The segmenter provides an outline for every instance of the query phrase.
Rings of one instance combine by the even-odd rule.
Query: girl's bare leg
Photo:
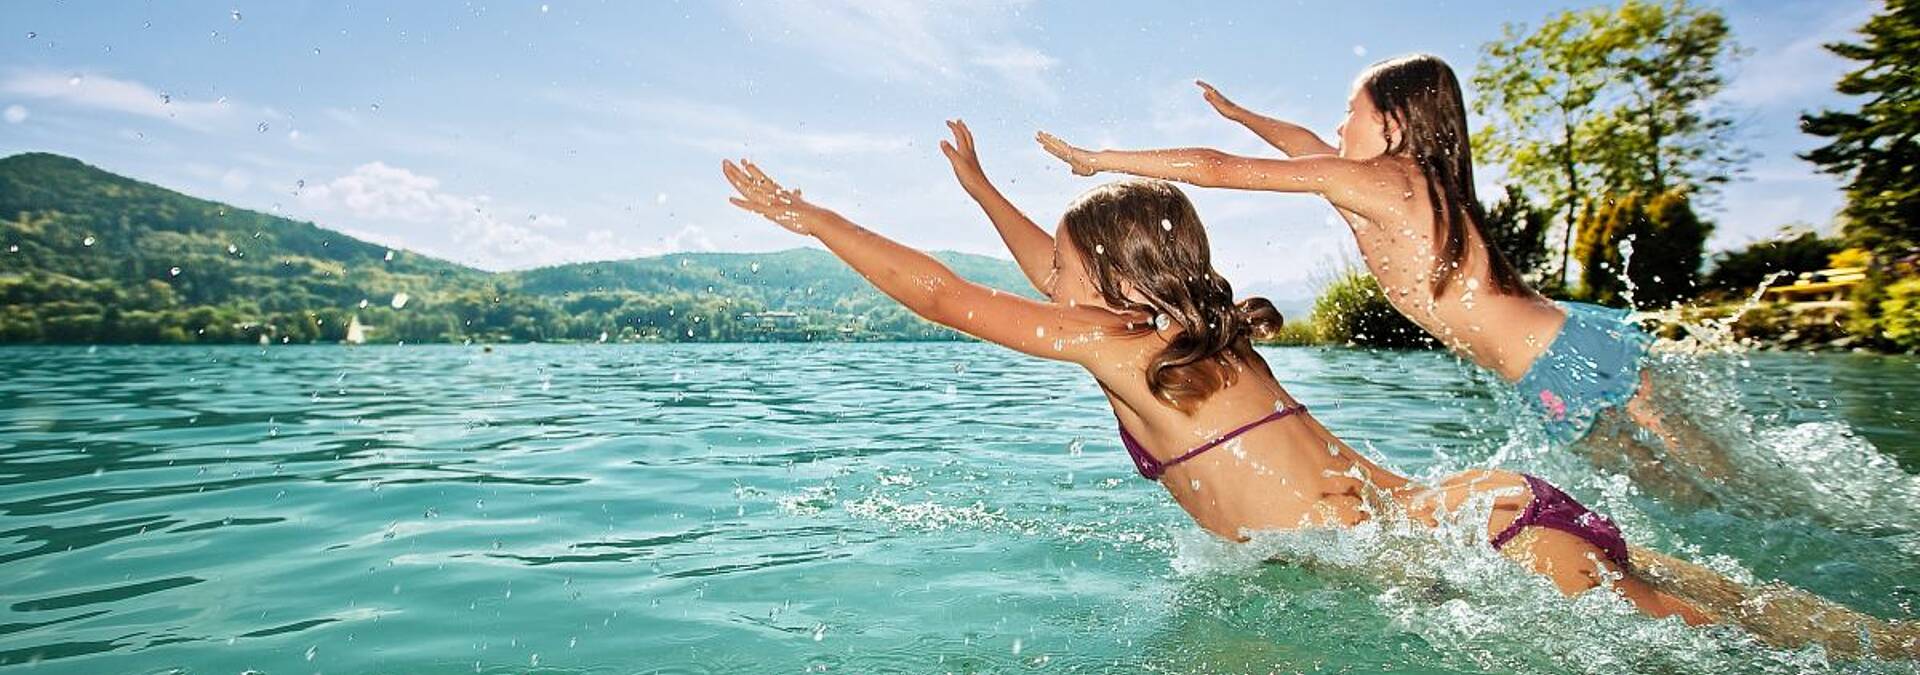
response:
[[[1712,619],[1691,604],[1663,593],[1631,575],[1625,575],[1606,559],[1605,551],[1579,536],[1548,527],[1526,527],[1500,548],[1502,554],[1550,580],[1564,595],[1573,596],[1593,589],[1612,579],[1611,587],[1644,613],[1655,618],[1678,616],[1690,625],[1712,624]],[[1436,491],[1451,509],[1471,494],[1489,492],[1506,493],[1496,497],[1487,525],[1487,535],[1490,539],[1510,526],[1533,497],[1518,474],[1502,471],[1469,471],[1443,482]]]
[[[1866,615],[1796,588],[1776,582],[1753,588],[1741,585],[1709,569],[1634,545],[1630,549],[1632,576],[1664,596],[1683,600],[1716,620],[1741,626],[1772,646],[1792,648],[1816,642],[1841,658],[1858,658],[1869,651],[1882,659],[1920,659],[1920,624],[1906,621],[1889,621]]]
[[[1637,438],[1629,429],[1642,424],[1619,413],[1610,411],[1597,421],[1595,429],[1575,447],[1586,451],[1594,463],[1603,469],[1623,473],[1636,485],[1661,501],[1699,508],[1714,506],[1718,501],[1717,497],[1694,480],[1694,476],[1676,466],[1657,449]]]
[[[1626,410],[1632,420],[1658,437],[1665,446],[1667,461],[1680,463],[1692,468],[1691,473],[1705,480],[1720,482],[1737,475],[1737,469],[1726,447],[1680,414],[1664,411],[1665,402],[1661,400],[1650,371],[1641,371],[1641,385],[1633,398],[1629,400]]]

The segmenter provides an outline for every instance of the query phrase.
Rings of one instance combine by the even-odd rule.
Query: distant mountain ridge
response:
[[[0,342],[300,342],[341,340],[353,317],[371,327],[369,341],[560,340],[683,340],[952,339],[958,335],[909,315],[824,250],[800,248],[770,253],[679,253],[650,258],[578,263],[498,274],[373,243],[315,225],[204,200],[108,172],[67,156],[25,152],[0,162]],[[944,251],[935,254],[966,278],[1029,295],[1028,282],[1011,261]]]

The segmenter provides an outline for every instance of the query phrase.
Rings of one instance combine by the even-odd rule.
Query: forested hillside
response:
[[[362,241],[315,225],[218,204],[119,176],[62,156],[29,152],[0,162],[0,343],[252,342],[264,337],[273,342],[338,341],[357,315],[369,342],[624,340],[948,339],[955,336],[900,309],[822,250],[798,249],[766,254],[698,253],[494,273]],[[1010,261],[945,252],[940,256],[966,277],[1012,290],[1026,290],[1024,279]]]

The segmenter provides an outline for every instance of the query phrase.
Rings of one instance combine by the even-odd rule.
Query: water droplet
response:
[[[230,254],[237,254],[238,250],[236,245],[229,244],[227,247],[227,252]]]
[[[1169,232],[1173,229],[1173,225],[1169,219],[1162,219],[1161,224],[1163,231]]]
[[[26,39],[33,39],[37,38],[37,32],[31,31],[26,32]]]
[[[824,623],[820,624],[817,624],[812,633],[813,640],[818,642],[823,640],[827,627]]]
[[[305,659],[310,662],[316,659],[317,653],[317,645],[315,646],[310,646],[305,652]]]
[[[1163,314],[1156,314],[1153,320],[1153,325],[1157,331],[1163,331],[1168,329],[1172,323],[1169,315]]]
[[[1104,255],[1104,244],[1097,244],[1095,251],[1096,255]]]
[[[358,306],[360,308],[367,308],[370,304],[368,299],[363,298],[363,299],[359,301]]]
[[[19,251],[19,247],[16,243],[15,245],[9,245],[9,253],[16,253]]]
[[[389,305],[394,309],[401,309],[407,304],[410,299],[409,294],[402,292],[398,292],[393,295]]]
[[[386,261],[392,261],[394,258],[394,251],[388,249],[385,253],[383,260]]]
[[[1082,456],[1085,443],[1081,438],[1074,438],[1068,444],[1066,448],[1070,456]]]
[[[169,272],[170,276],[177,277],[182,271],[180,267],[175,266],[170,268]]]
[[[270,127],[268,123],[263,120],[256,125],[257,132],[264,133],[268,131]]]
[[[83,76],[76,74],[69,78],[68,83],[71,86],[79,86],[83,81]]]
[[[750,272],[757,273],[760,269],[760,263],[755,262],[750,264]]]
[[[231,19],[234,21],[241,21],[243,17],[241,12],[236,9],[230,12]]]
[[[90,235],[83,238],[83,246],[89,247],[93,246],[96,242],[96,238]]]
[[[540,7],[540,12],[543,14],[548,13],[550,9],[550,6],[546,4],[542,4]]]

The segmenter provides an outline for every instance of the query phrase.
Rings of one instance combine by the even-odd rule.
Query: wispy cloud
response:
[[[1006,83],[1027,94],[1048,103],[1056,101],[1059,96],[1048,79],[1050,71],[1058,64],[1058,60],[1034,48],[1018,44],[1010,44],[986,50],[973,56],[972,63],[995,73]]]
[[[1738,73],[1722,94],[1726,100],[1741,105],[1764,106],[1781,104],[1796,105],[1809,95],[1829,87],[1850,68],[1850,62],[1824,49],[1826,43],[1858,39],[1855,30],[1865,23],[1877,7],[1869,5],[1839,8],[1803,36],[1780,48],[1758,53],[1741,65]]]
[[[756,39],[787,44],[814,52],[833,68],[852,75],[917,84],[942,84],[973,81],[995,81],[1047,101],[1058,99],[1047,76],[1058,61],[1038,49],[1012,38],[1013,21],[1026,2],[919,2],[911,0],[791,0],[779,2],[729,4],[730,17]]]
[[[138,81],[116,78],[105,74],[81,72],[59,72],[47,70],[16,70],[7,73],[0,81],[0,92],[88,109],[134,115],[162,120],[205,132],[223,123],[236,123],[245,107],[223,98],[215,101],[192,100],[156,89]],[[270,111],[262,110],[263,116],[278,117]]]
[[[849,155],[899,152],[911,147],[911,140],[903,136],[862,132],[809,130],[766,122],[736,107],[679,99],[652,99],[585,95],[557,91],[552,97],[555,102],[586,112],[609,114],[621,118],[621,129],[631,129],[636,125],[657,131],[647,136],[656,139],[664,139],[720,155],[769,152],[815,155]],[[610,131],[598,127],[582,124],[573,126],[572,133],[592,143],[612,143],[633,138],[633,134]]]
[[[358,224],[354,229],[377,241],[403,240],[427,252],[492,270],[606,257],[608,252],[595,245],[611,238],[611,233],[600,231],[569,237],[566,218],[548,214],[528,214],[523,218],[499,214],[490,196],[457,194],[443,189],[438,179],[378,161],[360,165],[346,174],[318,184],[309,184],[298,192],[300,205],[319,212],[343,215]]]

